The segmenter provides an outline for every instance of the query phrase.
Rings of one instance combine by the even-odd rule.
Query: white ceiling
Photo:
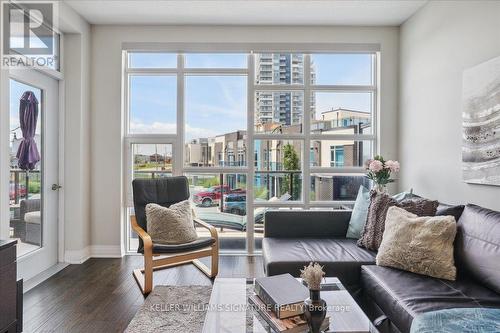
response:
[[[137,24],[160,25],[348,25],[369,26],[400,25],[426,3],[428,0],[159,0],[155,1],[147,0],[65,0],[68,4],[88,21],[93,24]]]

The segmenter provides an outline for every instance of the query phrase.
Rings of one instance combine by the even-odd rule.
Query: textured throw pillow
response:
[[[358,192],[356,200],[354,204],[346,236],[347,238],[358,239],[360,238],[367,219],[369,204],[370,206],[370,190],[361,185]],[[397,201],[401,201],[406,199],[415,198],[421,198],[414,194],[411,188],[410,191],[402,192],[394,195],[391,197]]]
[[[420,217],[397,207],[390,207],[387,214],[383,239],[376,257],[376,264],[382,266],[387,266],[437,278],[452,280],[456,280],[456,268],[454,264],[453,245],[457,229],[454,217],[450,216],[432,216]]]
[[[423,198],[415,198],[413,199],[407,199],[400,202],[395,206],[397,206],[419,216],[435,216],[439,202],[434,200],[430,200]]]
[[[197,239],[197,234],[194,226],[190,202],[186,200],[172,205],[168,208],[155,204],[150,204],[146,205],[147,230],[154,243],[167,244],[181,244],[191,242]]]
[[[438,201],[433,201],[422,198],[408,199],[399,202],[385,193],[381,193],[373,190],[370,193],[370,205],[368,211],[367,220],[360,238],[357,243],[360,246],[373,251],[377,251],[382,241],[383,234],[385,227],[385,221],[388,209],[392,206],[398,206],[419,216],[434,216],[438,205]]]
[[[388,208],[397,204],[397,201],[389,196],[389,195],[372,190],[370,193],[370,203],[368,211],[367,220],[362,232],[361,236],[357,243],[357,244],[370,250],[376,251],[380,244],[384,230],[385,219]]]

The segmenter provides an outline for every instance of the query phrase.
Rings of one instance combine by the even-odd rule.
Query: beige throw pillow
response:
[[[388,209],[383,237],[376,259],[377,265],[393,267],[412,272],[442,279],[456,280],[456,268],[454,264],[453,245],[456,233],[456,222],[452,216],[443,216],[421,217],[406,211],[404,209],[393,206]]]
[[[155,204],[150,204],[146,205],[147,232],[151,237],[153,242],[163,244],[182,244],[191,242],[197,239],[197,234],[194,225],[190,202],[186,200],[172,205],[168,208]]]

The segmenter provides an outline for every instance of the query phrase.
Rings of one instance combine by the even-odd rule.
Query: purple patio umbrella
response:
[[[38,162],[40,161],[40,156],[34,139],[38,116],[38,101],[32,91],[25,91],[20,99],[19,118],[23,138],[17,151],[18,165],[21,170],[33,170]]]

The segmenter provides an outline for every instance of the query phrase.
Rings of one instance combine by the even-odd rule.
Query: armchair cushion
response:
[[[166,207],[178,202],[189,199],[189,184],[187,179],[184,175],[177,177],[169,177],[153,179],[137,179],[133,180],[132,185],[133,189],[134,209],[138,225],[147,232],[147,222],[145,208],[147,204],[154,203]],[[143,248],[143,244],[142,239],[139,239],[139,245],[138,252],[142,252]]]
[[[199,238],[192,242],[181,244],[167,244],[153,243],[153,254],[161,254],[174,253],[187,252],[196,250],[208,247],[215,243],[215,238]],[[143,249],[138,252],[143,253]]]
[[[146,205],[146,210],[148,234],[150,235],[153,243],[172,244],[182,244],[192,242],[197,239],[197,234],[194,225],[191,210],[191,206],[188,200],[186,200],[172,205],[168,208],[153,203]]]

